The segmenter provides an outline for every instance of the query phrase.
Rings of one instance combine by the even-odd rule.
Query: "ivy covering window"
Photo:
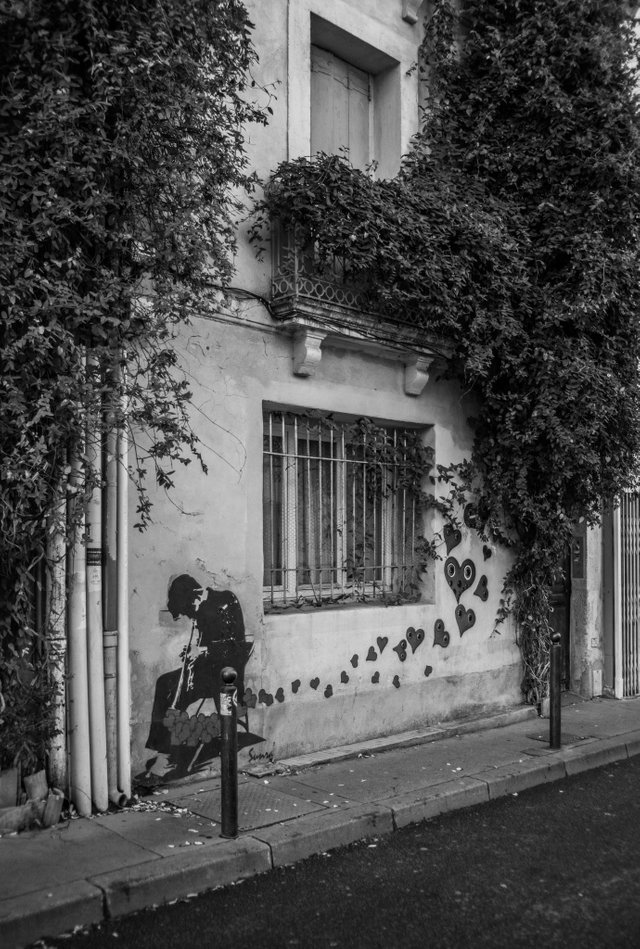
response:
[[[419,599],[420,572],[424,569],[424,542],[421,510],[420,481],[430,468],[429,450],[423,446],[424,430],[379,426],[365,419],[337,420],[332,417],[311,417],[291,413],[267,412],[264,421],[263,521],[265,610],[308,605],[332,605],[379,600],[393,603]]]

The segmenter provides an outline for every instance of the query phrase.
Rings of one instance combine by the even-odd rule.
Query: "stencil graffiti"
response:
[[[253,647],[246,641],[242,609],[235,595],[229,590],[219,591],[203,587],[191,576],[184,574],[174,579],[169,586],[167,608],[175,622],[185,616],[191,623],[189,635],[179,655],[180,666],[159,676],[156,682],[150,725],[146,746],[153,754],[146,764],[146,771],[137,778],[139,784],[153,784],[177,778],[207,766],[219,754],[220,674],[224,666],[233,666],[237,673],[238,696],[244,696],[244,670]],[[238,710],[238,723],[245,731],[239,735],[239,747],[263,741],[260,736],[251,734],[248,727],[247,706],[240,704]]]

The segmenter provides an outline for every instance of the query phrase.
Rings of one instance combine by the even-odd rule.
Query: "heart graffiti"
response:
[[[454,557],[449,557],[445,562],[444,570],[446,579],[458,602],[461,595],[473,584],[476,574],[475,564],[469,559],[465,560],[461,565]]]
[[[407,641],[403,638],[393,649],[398,655],[399,658],[403,663],[406,659],[407,655],[406,648],[407,650]]]
[[[456,621],[461,635],[462,636],[464,632],[474,626],[476,619],[474,611],[470,609],[467,610],[461,603],[456,609],[455,612]]]
[[[450,640],[450,634],[446,629],[442,619],[437,619],[434,625],[434,646],[438,645],[444,648],[448,647]]]
[[[449,524],[445,524],[443,531],[443,534],[445,542],[447,554],[458,545],[460,544],[462,538],[461,531]]]
[[[414,653],[424,640],[425,634],[423,629],[414,629],[413,627],[409,627],[406,633],[406,637],[413,653]]]

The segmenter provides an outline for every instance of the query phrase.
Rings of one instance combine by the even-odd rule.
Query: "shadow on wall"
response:
[[[236,596],[230,591],[205,590],[191,575],[183,574],[174,579],[169,586],[167,608],[175,621],[182,615],[192,621],[190,634],[180,653],[181,666],[163,674],[156,681],[150,728],[146,746],[152,754],[146,763],[146,770],[135,778],[137,785],[150,786],[176,779],[207,768],[220,753],[220,673],[225,666],[231,666],[237,671],[237,696],[244,696],[244,670],[254,644],[246,642],[242,609]],[[238,709],[238,747],[242,748],[262,741],[262,737],[249,733],[247,708],[241,705]]]

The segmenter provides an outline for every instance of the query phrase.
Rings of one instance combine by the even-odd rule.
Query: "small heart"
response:
[[[291,686],[292,691],[295,695],[297,693],[300,687],[301,683],[300,679],[295,679],[297,680],[292,681]]]
[[[489,596],[487,576],[486,575],[482,575],[474,591],[474,595],[478,596],[483,602],[486,602]]]
[[[474,611],[470,609],[466,610],[464,606],[461,604],[456,608],[455,613],[456,620],[461,636],[462,636],[464,632],[475,624],[476,619]]]
[[[427,677],[430,676],[434,668],[429,665],[427,665],[424,670],[424,674],[426,678]]]
[[[273,704],[274,699],[272,694],[268,693],[263,689],[260,689],[258,696],[258,700],[262,703],[269,707]]]
[[[366,657],[366,661],[376,661],[378,657],[376,652],[373,646],[371,646],[368,652]]]
[[[377,641],[378,649],[381,654],[388,643],[388,638],[386,637],[377,637]]]
[[[284,691],[282,687],[279,687],[276,692],[275,695],[275,699],[280,703],[284,702],[285,698]]]
[[[445,562],[444,566],[446,579],[448,584],[454,593],[457,601],[459,601],[460,597],[472,584],[475,579],[476,573],[475,566],[471,560],[467,559],[461,564],[453,557],[449,557]]]
[[[403,662],[406,660],[407,654],[406,650],[407,646],[407,641],[403,638],[393,649],[398,655],[399,659]]]
[[[244,693],[243,700],[243,704],[248,708],[255,708],[257,703],[257,697],[250,688],[247,688]]]
[[[398,675],[395,675],[393,679],[393,684],[396,689],[400,688],[400,680]]]
[[[324,694],[325,698],[329,698],[333,696],[333,690],[331,685],[329,684],[324,691]]]
[[[483,557],[485,561],[491,557],[492,555],[492,549],[485,545],[483,545]]]
[[[346,671],[342,670],[340,678],[342,683],[345,684],[349,682],[349,676]]]
[[[446,524],[443,530],[443,534],[445,542],[447,554],[459,544],[462,538],[460,530],[454,527],[450,524]]]
[[[378,684],[380,677],[380,672],[376,671],[371,678],[371,682],[374,684]]]
[[[358,665],[359,658],[357,654],[354,654],[351,659],[350,662],[353,668],[356,668]]]
[[[441,619],[437,619],[434,625],[434,646],[438,645],[444,648],[448,647],[450,640],[450,635],[448,631],[446,631],[444,623]]]
[[[407,631],[406,636],[413,653],[414,653],[424,640],[425,636],[424,630],[422,629],[415,630],[413,627],[409,627]]]
[[[310,686],[315,690],[318,688],[320,680],[317,676],[310,681]]]

